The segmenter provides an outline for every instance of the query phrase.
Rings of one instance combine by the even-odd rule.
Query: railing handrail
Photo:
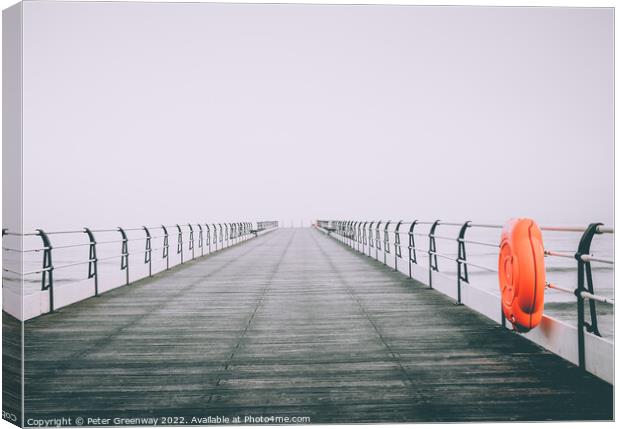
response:
[[[487,267],[481,264],[473,263],[466,258],[466,244],[499,248],[499,244],[465,238],[465,231],[474,228],[503,229],[504,225],[483,223],[412,220],[401,220],[393,229],[389,229],[390,221],[343,221],[317,220],[316,225],[320,227],[326,227],[328,232],[333,231],[353,247],[353,243],[366,254],[366,247],[368,243],[368,256],[371,256],[371,248],[375,247],[375,258],[378,260],[382,242],[389,245],[389,234],[394,234],[395,258],[395,269],[397,269],[398,258],[404,259],[400,253],[400,234],[407,234],[409,238],[408,248],[409,252],[409,277],[412,277],[412,264],[418,264],[417,254],[422,253],[428,255],[428,284],[432,289],[433,271],[439,271],[437,257],[450,260],[457,264],[457,302],[461,304],[461,290],[462,282],[469,283],[467,275],[467,267],[471,266],[492,272],[498,272],[496,268]],[[590,245],[594,236],[602,234],[614,234],[614,228],[600,223],[593,223],[587,226],[540,226],[541,231],[581,233],[579,247],[574,253],[544,249],[545,256],[575,259],[577,263],[578,281],[574,290],[550,283],[545,284],[547,288],[574,295],[577,299],[578,321],[577,330],[578,334],[579,362],[580,367],[585,368],[585,347],[584,330],[601,337],[598,327],[595,302],[615,305],[614,300],[595,293],[591,271],[591,263],[614,264],[614,260],[590,253]],[[457,257],[437,251],[435,239],[455,241],[457,245]],[[441,226],[460,227],[460,233],[456,238],[436,233],[436,229]],[[415,243],[415,237],[428,237],[428,248],[423,248]],[[590,322],[585,322],[584,311],[584,301],[587,300],[590,313]],[[426,225],[430,228],[424,232],[414,231],[415,225]],[[401,225],[411,225],[408,231],[399,230]],[[386,255],[390,251],[383,249],[383,257],[386,264]],[[505,325],[505,319],[502,311],[502,324]],[[381,240],[382,231],[384,235]]]
[[[184,229],[189,232],[187,244],[193,260],[195,257],[193,225],[197,226],[199,231],[198,246],[201,250],[200,256],[204,256],[203,241],[203,230],[206,238],[205,242],[210,255],[212,241],[216,246],[215,251],[218,251],[217,242],[218,233],[215,224],[185,223],[187,224],[161,225],[150,227],[145,226],[132,228],[98,229],[90,229],[55,231],[48,232],[40,229],[33,233],[20,233],[12,232],[4,227],[2,231],[2,236],[39,236],[43,242],[43,247],[32,249],[15,249],[3,246],[3,250],[21,253],[43,252],[43,263],[40,269],[30,271],[20,272],[4,267],[2,271],[21,276],[41,274],[41,291],[49,290],[50,312],[54,312],[54,271],[81,265],[88,265],[88,279],[94,278],[95,296],[98,296],[98,277],[97,262],[119,258],[121,262],[120,267],[121,271],[125,271],[127,285],[130,281],[129,268],[129,257],[145,254],[144,263],[148,264],[149,272],[148,277],[152,276],[151,254],[154,250],[163,250],[162,256],[166,261],[166,269],[170,269],[169,240],[170,234],[167,228],[176,228],[178,233],[177,244],[181,259],[181,264],[184,263],[183,250],[185,243],[183,239]],[[233,244],[237,244],[241,238],[246,239],[252,235],[256,237],[259,232],[275,229],[280,225],[277,221],[259,221],[255,223],[261,227],[254,231],[253,226],[254,222],[241,221],[218,223],[220,250]],[[52,255],[54,250],[83,247],[89,246],[89,255],[88,259],[58,265],[52,264]],[[53,246],[49,235],[78,234],[87,234],[90,242]],[[97,257],[96,246],[121,243],[121,251],[113,256]],[[100,241],[95,240],[94,233],[120,233],[120,239]],[[129,242],[145,241],[146,245],[143,251],[130,251]],[[161,248],[152,248],[151,241],[157,238],[163,238],[163,244]],[[146,235],[143,237],[127,237],[127,231],[140,231]],[[151,235],[150,229],[159,229],[163,230],[164,235]],[[214,225],[212,230],[209,225]],[[204,231],[202,225],[206,225]]]

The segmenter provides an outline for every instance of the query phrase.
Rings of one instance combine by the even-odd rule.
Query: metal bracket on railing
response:
[[[225,229],[225,240],[227,244],[227,247],[229,244],[229,227],[228,223],[224,223]]]
[[[394,267],[395,271],[398,271],[398,258],[401,258],[402,253],[400,235],[399,231],[400,227],[404,220],[400,220],[396,225],[395,229],[394,252],[394,259],[395,265]]]
[[[386,254],[387,254],[391,253],[390,249],[389,234],[388,229],[391,222],[392,221],[387,221],[384,228],[384,264],[385,262]]]
[[[194,240],[193,229],[191,225],[191,224],[188,223],[189,231],[190,229],[189,238],[189,250],[192,250],[192,259],[196,258],[195,257],[194,244]]]
[[[440,220],[436,220],[432,225],[429,232],[429,269],[434,271],[438,271],[438,262],[436,252],[435,228],[439,225]]]
[[[166,269],[169,269],[169,237],[167,229],[163,224],[161,227],[162,228],[164,232],[163,245],[163,249],[162,258],[166,258]]]
[[[41,286],[43,291],[49,290],[49,298],[50,312],[54,312],[54,289],[53,274],[52,251],[52,247],[51,242],[47,234],[41,229],[35,230],[42,240],[44,248],[42,270],[42,277]]]
[[[204,254],[203,243],[203,229],[201,225],[199,224],[197,224],[197,225],[199,229],[198,246],[201,250],[201,256],[205,255]]]
[[[185,263],[184,262],[183,255],[183,241],[182,230],[179,224],[176,224],[177,230],[178,230],[177,245],[177,254],[180,254],[181,264]]]
[[[578,337],[579,367],[585,368],[585,346],[584,329],[589,332],[601,337],[598,327],[596,311],[596,305],[594,300],[589,300],[590,317],[591,323],[585,322],[584,298],[581,292],[587,292],[594,294],[593,280],[590,261],[584,261],[581,256],[590,254],[590,249],[593,238],[598,232],[598,227],[603,223],[591,223],[584,232],[580,240],[577,253],[575,255],[578,265],[578,285],[575,294],[577,298],[578,326],[577,325]]]
[[[368,231],[369,241],[369,248],[373,248],[374,246],[373,230],[372,228],[375,221],[371,221],[369,225]],[[369,251],[369,257],[370,255],[370,249]]]
[[[2,231],[2,236],[4,236],[8,234],[8,228],[3,228]]]
[[[362,226],[362,242],[363,246],[367,245],[367,239],[366,226],[368,223],[368,221],[365,221]],[[366,250],[364,249],[363,249],[364,251]]]
[[[151,260],[152,247],[151,240],[151,236],[150,232],[146,226],[142,227],[145,232],[146,237],[145,240],[145,252],[144,263],[149,263]]]
[[[128,239],[126,234],[122,227],[118,227],[118,231],[120,232],[122,238],[121,255],[121,271],[124,270],[126,271],[126,284],[129,284],[129,260],[128,243]]]
[[[215,246],[215,251],[219,250],[218,249],[218,237],[217,230],[217,226],[214,222],[213,227],[213,242]]]
[[[459,274],[458,272],[459,279],[468,283],[468,272],[466,252],[465,243],[465,234],[468,228],[470,227],[471,221],[467,221],[462,225],[457,239],[458,243],[458,266]],[[462,269],[460,268],[462,264]]]
[[[357,226],[357,234],[358,248],[358,252],[359,250],[359,246],[362,245],[362,227],[363,223],[364,222],[360,221]]]
[[[209,224],[205,224],[206,228],[205,245],[208,246],[209,253],[211,253],[211,240],[210,233],[211,235]]]
[[[219,243],[221,243],[222,245],[221,247],[223,247],[223,238],[224,237],[222,224],[220,223],[218,223],[219,227]]]
[[[409,277],[412,278],[412,263],[417,264],[417,257],[415,244],[414,229],[418,221],[414,220],[411,225],[409,229],[408,236],[409,238],[408,242],[409,242],[408,246],[409,254]]]
[[[146,226],[143,226],[146,235],[145,244],[145,253],[144,264],[148,263],[149,265],[149,277],[152,276],[152,249],[151,236],[150,232]]]
[[[465,243],[465,234],[468,228],[470,227],[471,221],[467,221],[461,226],[457,240],[458,245],[457,260],[457,303],[460,304],[462,303],[461,284],[462,281],[468,283],[468,272],[466,252]]]
[[[89,241],[89,252],[88,275],[88,279],[94,278],[95,296],[98,296],[98,270],[97,263],[98,261],[96,253],[96,242],[93,232],[88,228],[83,228],[84,232],[88,235]]]
[[[395,257],[401,258],[402,254],[401,243],[400,234],[399,230],[401,225],[403,222],[403,220],[401,220],[396,224],[395,231],[395,240],[394,244],[395,248]]]
[[[378,259],[378,251],[381,250],[381,243],[380,230],[380,226],[382,223],[382,221],[378,221],[375,231],[375,259],[379,260]]]

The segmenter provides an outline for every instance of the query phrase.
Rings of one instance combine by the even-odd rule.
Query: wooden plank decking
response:
[[[461,305],[457,307],[446,297],[361,255],[354,253],[317,231],[308,229],[283,229],[144,280],[25,323],[25,418],[182,416],[188,424],[193,416],[254,416],[309,416],[312,422],[371,422],[581,419],[612,419],[612,387]]]

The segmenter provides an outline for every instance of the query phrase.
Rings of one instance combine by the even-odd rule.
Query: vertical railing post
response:
[[[418,221],[414,220],[411,225],[409,229],[408,235],[409,241],[408,239],[409,259],[409,278],[412,278],[412,265],[413,263],[417,264],[417,255],[416,253],[414,229]]]
[[[229,225],[228,223],[224,223],[225,229],[225,233],[226,247],[230,247],[230,243],[229,239],[230,239],[229,229]]]
[[[118,231],[120,232],[122,238],[121,255],[121,271],[125,270],[126,276],[126,285],[129,284],[129,260],[128,243],[128,239],[126,234],[122,227],[118,227]]]
[[[429,231],[429,249],[428,253],[429,261],[429,287],[432,288],[432,271],[438,271],[438,263],[437,259],[436,250],[435,229],[439,224],[440,220],[436,220],[432,225]]]
[[[203,229],[201,225],[199,224],[197,224],[198,228],[199,228],[199,232],[198,247],[200,248],[201,252],[201,256],[204,256],[203,237]]]
[[[211,233],[210,229],[209,224],[205,224],[206,228],[206,235],[205,239],[206,239],[205,245],[208,246],[208,251],[209,255],[211,252]]]
[[[362,226],[362,253],[365,254],[366,254],[366,246],[368,241],[367,239],[367,235],[366,226],[368,223],[368,221],[365,221]]]
[[[178,231],[177,242],[177,254],[180,254],[181,264],[185,263],[184,262],[183,249],[183,239],[181,227],[177,223],[176,226]]]
[[[145,232],[146,237],[145,242],[146,240],[145,247],[145,254],[144,263],[148,263],[149,273],[149,277],[153,276],[152,275],[152,249],[151,236],[150,232],[146,226],[142,226]]]
[[[387,256],[390,252],[389,235],[389,231],[388,229],[391,222],[392,221],[388,220],[385,225],[384,229],[383,240],[384,244],[383,248],[384,260],[384,265],[387,265]]]
[[[169,237],[167,229],[163,224],[161,227],[162,228],[164,233],[163,244],[163,248],[162,257],[167,259],[166,260],[166,270],[169,270]]]
[[[218,241],[217,232],[217,228],[216,224],[213,224],[213,242],[215,246],[215,250],[217,253],[218,247]]]
[[[577,312],[578,319],[577,323],[578,339],[578,352],[579,368],[586,369],[585,331],[593,333],[599,336],[595,302],[594,300],[589,300],[590,317],[591,323],[585,322],[585,302],[582,293],[587,292],[594,294],[593,282],[590,262],[582,260],[582,256],[590,254],[590,249],[593,238],[598,232],[598,228],[602,223],[592,223],[587,227],[582,236],[575,256],[578,266],[578,274],[577,289],[574,291],[577,298]]]
[[[361,220],[358,224],[357,238],[358,242],[358,251],[360,251],[360,248],[361,246],[363,251],[362,238],[362,227],[363,223]]]
[[[220,249],[222,249],[224,245],[223,244],[223,237],[224,237],[222,224],[220,223],[218,223],[219,227],[219,237]]]
[[[346,221],[345,224],[345,236],[346,242],[349,247],[352,247],[352,242],[350,232],[351,228],[350,221]]]
[[[399,230],[401,225],[403,222],[403,220],[401,220],[396,224],[395,231],[394,253],[394,259],[395,265],[393,270],[398,271],[398,259],[401,258],[402,253],[401,248],[401,243]]]
[[[376,226],[375,243],[375,259],[378,260],[378,252],[381,248],[380,226],[383,222],[379,220]]]
[[[192,252],[192,259],[196,259],[195,258],[194,241],[193,228],[190,223],[188,223],[189,231],[190,229],[189,238],[189,250],[193,251]]]
[[[52,249],[51,242],[47,234],[41,229],[37,229],[36,232],[42,239],[44,250],[42,268],[42,291],[49,290],[49,300],[50,312],[54,312],[54,287],[53,276]]]
[[[94,282],[95,296],[99,296],[98,283],[98,261],[96,251],[96,242],[93,232],[88,228],[83,228],[83,231],[88,235],[89,241],[89,254],[88,275],[88,279],[94,278]]]
[[[368,238],[369,244],[368,253],[368,257],[371,257],[372,251],[373,246],[374,248],[374,240],[373,236],[374,232],[373,227],[374,221],[371,221],[368,228],[368,232],[369,240]]]
[[[457,304],[462,304],[462,281],[468,283],[468,273],[466,252],[465,241],[465,234],[471,223],[471,221],[466,221],[461,227],[457,240],[458,245],[457,260]]]

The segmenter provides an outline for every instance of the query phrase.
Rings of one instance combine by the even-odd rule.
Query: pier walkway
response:
[[[88,418],[174,416],[192,424],[191,418],[248,416],[309,417],[312,422],[342,422],[613,419],[612,386],[602,381],[471,310],[365,256],[355,253],[315,229],[280,229],[207,257],[199,258],[165,272],[25,322],[25,418],[75,417]]]

